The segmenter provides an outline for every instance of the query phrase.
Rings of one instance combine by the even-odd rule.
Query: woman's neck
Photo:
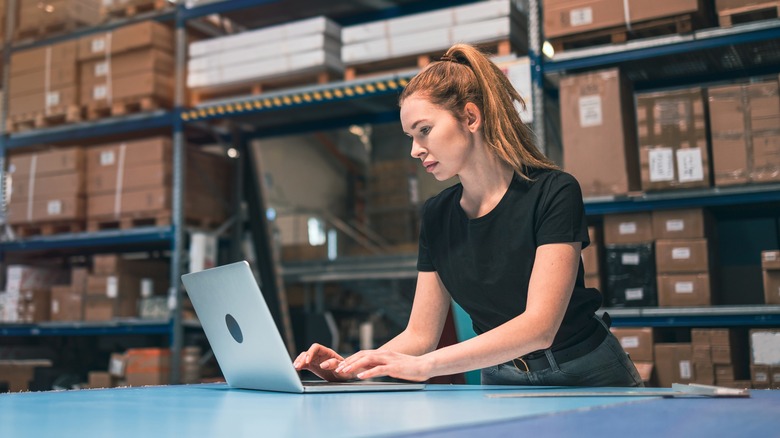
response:
[[[469,218],[474,219],[485,215],[494,209],[506,193],[514,175],[514,169],[491,154],[477,159],[466,171],[459,174],[460,180],[463,187],[460,203],[461,207]]]

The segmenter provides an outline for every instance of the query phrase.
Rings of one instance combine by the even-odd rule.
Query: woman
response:
[[[427,172],[442,181],[457,176],[461,182],[425,202],[419,244],[417,285],[410,319],[404,331],[377,350],[361,351],[345,359],[327,347],[315,344],[293,361],[297,370],[306,369],[327,380],[365,379],[383,376],[421,382],[431,377],[481,369],[483,384],[502,384],[575,386],[643,386],[637,370],[605,323],[594,314],[602,302],[598,290],[585,288],[580,252],[589,242],[580,187],[573,177],[561,171],[535,147],[532,132],[520,119],[513,102],[524,102],[502,72],[486,57],[472,46],[459,44],[450,48],[442,59],[431,64],[410,81],[400,97],[401,121],[405,133],[412,138],[411,156],[421,160]],[[478,337],[436,350],[452,298],[471,316]]]

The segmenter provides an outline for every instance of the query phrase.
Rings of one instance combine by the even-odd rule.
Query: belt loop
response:
[[[550,369],[555,372],[559,371],[559,368],[556,360],[555,359],[551,348],[547,348],[549,349],[544,350],[545,355],[550,365]]]

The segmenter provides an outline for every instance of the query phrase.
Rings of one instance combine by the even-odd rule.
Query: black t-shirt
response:
[[[493,210],[478,219],[468,219],[460,204],[463,186],[458,183],[425,202],[421,229],[417,267],[419,271],[436,271],[452,297],[472,318],[474,329],[478,334],[488,331],[523,313],[526,307],[529,282],[537,247],[543,244],[581,242],[585,248],[589,242],[580,184],[570,175],[561,171],[535,169],[527,174],[533,181],[527,181],[515,175],[506,193]],[[574,290],[562,323],[552,346],[559,345],[592,325],[592,314],[601,306],[601,294],[595,289],[585,288],[582,262],[580,261]]]

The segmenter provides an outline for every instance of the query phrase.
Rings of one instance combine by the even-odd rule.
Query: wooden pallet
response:
[[[736,8],[719,10],[718,13],[719,23],[721,27],[727,28],[737,24],[780,17],[780,1],[769,1],[760,3]]]
[[[164,108],[170,108],[171,104],[167,99],[151,96],[139,97],[115,100],[110,104],[103,102],[94,102],[84,106],[84,113],[87,120],[93,120],[110,117],[158,110]]]
[[[21,238],[34,236],[59,234],[66,233],[72,233],[83,232],[85,228],[84,220],[80,221],[59,221],[10,225],[10,226],[16,236]]]
[[[692,32],[700,20],[700,16],[693,14],[684,14],[677,16],[669,17],[632,24],[630,29],[624,25],[550,39],[550,43],[556,52],[561,52],[573,49],[609,44],[618,44],[632,40],[674,34],[683,34]]]
[[[77,29],[82,27],[91,26],[95,24],[89,21],[73,18],[62,22],[43,25],[36,27],[29,27],[16,29],[14,33],[14,42],[22,42],[26,40],[35,40],[47,37],[72,33]]]
[[[128,2],[120,4],[114,4],[106,6],[102,6],[102,12],[105,17],[109,18],[114,18],[131,17],[145,12],[161,10],[166,8],[170,4],[165,0],[133,0]]]
[[[16,132],[47,127],[79,122],[83,120],[81,107],[77,105],[66,105],[50,108],[46,111],[10,116],[6,122],[6,132]]]
[[[296,74],[294,73],[284,77],[278,77],[221,86],[214,86],[190,89],[190,104],[194,106],[202,102],[210,100],[244,96],[252,96],[275,90],[284,89],[317,84],[322,85],[337,79],[337,74],[330,70],[319,70],[319,71]]]
[[[429,52],[384,60],[352,65],[345,69],[344,80],[353,80],[358,78],[379,75],[389,74],[416,68],[421,69],[444,54],[444,50],[433,53]],[[510,40],[501,40],[493,42],[474,45],[483,51],[492,55],[504,56],[512,54],[512,45]]]
[[[135,228],[139,227],[152,226],[158,227],[171,225],[172,221],[172,213],[169,209],[158,212],[134,213],[123,213],[118,218],[113,215],[101,217],[91,217],[87,219],[87,231],[92,232],[103,230],[119,229],[123,230]],[[201,228],[212,228],[217,226],[221,223],[213,218],[185,218],[185,225]]]

